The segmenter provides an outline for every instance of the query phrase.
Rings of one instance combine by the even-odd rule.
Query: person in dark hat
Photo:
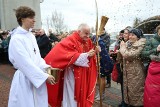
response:
[[[138,37],[139,38],[143,37],[143,34],[141,30],[139,29],[133,29],[129,32],[131,33]]]
[[[124,100],[126,104],[130,106],[134,106],[138,107],[143,106],[143,99],[144,87],[144,83],[146,75],[144,70],[144,66],[142,60],[141,62],[140,54],[145,46],[146,40],[145,38],[142,38],[143,34],[142,33],[139,29],[132,29],[129,33],[129,39],[126,43],[122,41],[120,45],[120,50],[119,50],[123,58],[123,84]]]

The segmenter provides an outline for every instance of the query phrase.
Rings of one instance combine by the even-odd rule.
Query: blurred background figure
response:
[[[107,52],[108,55],[109,53],[110,40],[110,36],[105,30],[105,28],[102,29],[104,30],[99,32],[99,33],[101,40],[103,40],[105,48],[105,49]],[[111,86],[111,73],[107,73],[109,74],[105,75],[106,77],[106,88],[112,87]]]
[[[119,107],[125,107],[126,106],[124,101],[123,86],[123,63],[121,54],[118,52],[120,48],[120,45],[121,41],[124,41],[123,34],[124,34],[124,30],[121,30],[119,33],[118,37],[117,35],[117,40],[115,45],[114,50],[110,50],[110,56],[112,59],[114,63],[114,67],[112,73],[112,80],[115,82],[120,83],[121,86],[121,90],[122,100],[120,105],[119,103]],[[113,76],[115,76],[117,77],[113,79]],[[115,75],[114,72],[117,72]],[[114,71],[115,70],[117,71]]]
[[[45,33],[44,29],[40,29],[39,32],[40,35],[39,36],[37,41],[39,49],[40,49],[40,53],[42,58],[43,58],[48,54],[52,47],[52,46],[48,37]]]
[[[10,38],[9,32],[7,31],[3,31],[1,34],[0,47],[0,53],[1,59],[0,57],[0,62],[5,63],[9,63],[8,54],[8,49]]]
[[[59,41],[55,34],[53,33],[51,29],[49,29],[48,32],[49,33],[48,36],[49,38],[51,43],[56,42],[54,41]]]
[[[104,31],[99,31],[98,36],[99,34],[98,42],[101,49],[101,51],[99,55],[100,55],[100,69],[101,79],[100,77],[101,81],[102,97],[103,100],[105,97],[105,92],[106,80],[107,78],[107,88],[111,87],[111,74],[113,67],[113,63],[111,59],[110,58],[108,51],[109,51],[110,39],[109,35],[106,34],[105,29],[102,30]],[[100,100],[99,90],[95,90],[97,91],[97,95],[95,96],[95,100]],[[95,34],[92,38],[92,39],[95,45],[96,43],[96,36]]]
[[[40,33],[38,28],[36,31],[35,29],[35,33],[36,41],[39,41],[40,37]]]

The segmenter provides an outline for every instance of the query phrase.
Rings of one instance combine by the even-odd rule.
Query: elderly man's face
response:
[[[40,32],[38,31],[36,31],[36,35],[39,36],[40,34]]]
[[[39,32],[41,37],[45,32],[45,31],[41,29]]]
[[[80,37],[84,40],[87,40],[89,37],[90,33],[90,29],[89,28],[85,28],[79,31],[79,33]]]

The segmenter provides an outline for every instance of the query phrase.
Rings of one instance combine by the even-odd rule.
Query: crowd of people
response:
[[[50,29],[48,30],[48,34],[44,32],[46,31],[43,29],[32,29],[32,31],[31,31],[36,38],[37,43],[40,50],[41,57],[44,58],[48,53],[56,44],[69,35],[69,33],[67,32],[65,32],[61,34],[52,33],[52,30]],[[11,34],[14,32],[11,30],[12,31],[8,30],[9,31],[5,30],[0,30],[0,57],[1,55],[0,59],[0,63],[7,64],[5,63],[10,63],[8,57],[8,49],[11,36]]]
[[[0,32],[0,52],[2,60],[10,61],[16,70],[15,74],[13,78],[9,96],[8,107],[49,107],[47,106],[56,107],[92,107],[94,100],[100,100],[100,89],[96,90],[97,81],[101,78],[102,86],[102,100],[104,100],[105,94],[105,87],[111,87],[111,75],[115,65],[118,75],[116,82],[121,84],[122,102],[118,107],[158,107],[160,103],[160,85],[159,78],[160,72],[159,73],[160,54],[159,56],[160,48],[160,25],[156,27],[156,32],[154,37],[148,40],[143,36],[143,32],[139,29],[128,26],[120,31],[113,51],[109,50],[110,40],[110,36],[106,33],[105,28],[98,33],[98,38],[96,34],[91,36],[90,28],[88,25],[83,23],[79,25],[77,30],[75,30],[71,33],[66,32],[60,35],[53,34],[50,28],[47,35],[44,29],[30,30],[34,26],[35,20],[35,13],[30,7],[22,6],[16,9],[15,13],[19,26],[10,32],[6,31]],[[54,77],[46,71],[49,69],[62,71],[58,73],[59,78],[58,82],[55,81],[55,77]],[[100,56],[100,78],[98,78],[97,63],[97,52]],[[98,39],[99,47],[96,43]],[[148,66],[145,66],[146,62]]]
[[[120,77],[116,80],[121,84],[122,96],[122,103],[118,106],[127,107],[154,107],[158,107],[159,103],[159,74],[159,64],[158,66],[159,60],[159,45],[160,29],[160,25],[158,26],[157,26],[155,35],[150,39],[148,40],[144,37],[142,31],[139,29],[128,27],[120,31],[118,41],[117,39],[117,44],[115,45],[115,49],[111,54],[111,55],[116,62],[119,76]]]
[[[0,59],[0,63],[9,63],[8,56],[8,49],[10,38],[10,36],[9,31],[4,31],[0,30],[0,57],[1,55]]]

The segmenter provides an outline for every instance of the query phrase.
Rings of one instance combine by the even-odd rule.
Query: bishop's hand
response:
[[[101,47],[100,46],[96,46],[95,49],[96,53],[101,52]]]
[[[95,55],[95,51],[96,50],[92,49],[88,52],[88,56],[91,57]]]

